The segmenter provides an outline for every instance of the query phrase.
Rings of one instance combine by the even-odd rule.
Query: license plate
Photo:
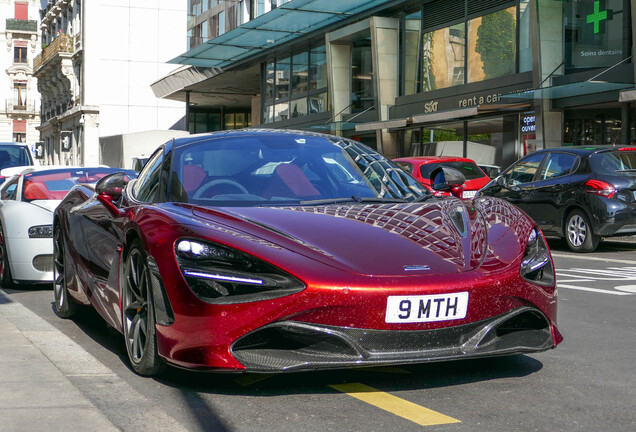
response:
[[[471,198],[475,197],[475,196],[477,192],[476,190],[472,190],[468,191],[464,190],[463,193],[462,197],[465,198]]]
[[[385,318],[385,322],[390,323],[406,323],[429,322],[464,319],[466,317],[468,304],[469,292],[460,292],[458,293],[432,295],[410,296],[389,296],[387,300],[387,306]]]

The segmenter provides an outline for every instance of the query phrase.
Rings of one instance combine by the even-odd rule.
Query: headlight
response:
[[[539,229],[534,227],[529,235],[520,269],[521,276],[530,282],[544,286],[553,286],[555,279],[554,274],[554,270],[547,245]]]
[[[190,239],[182,239],[175,244],[175,254],[180,270],[188,285],[197,296],[207,302],[219,304],[226,303],[251,302],[280,297],[301,291],[306,287],[302,282],[278,268],[257,258],[237,250],[221,245]]]
[[[52,231],[52,225],[42,225],[40,226],[33,226],[28,229],[28,234],[29,238],[53,238]]]

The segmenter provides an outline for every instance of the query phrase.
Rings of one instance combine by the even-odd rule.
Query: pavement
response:
[[[151,398],[139,393],[74,341],[18,302],[12,301],[10,295],[0,288],[0,432],[23,432],[44,431],[48,432],[101,431],[184,431],[183,427],[154,404]]]

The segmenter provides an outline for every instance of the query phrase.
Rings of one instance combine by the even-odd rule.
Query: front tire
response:
[[[599,244],[600,238],[593,233],[591,225],[587,216],[583,211],[577,209],[569,213],[566,223],[566,241],[570,249],[575,252],[593,252]]]
[[[62,318],[70,318],[77,314],[78,305],[68,293],[64,260],[64,240],[60,226],[56,224],[54,232],[54,280],[53,284],[54,296],[54,308],[56,315]]]
[[[140,241],[136,240],[131,246],[125,262],[124,275],[122,290],[122,316],[125,341],[127,353],[133,370],[138,374],[144,376],[152,376],[160,374],[165,364],[158,354],[156,339],[155,319],[150,277],[150,271],[148,267],[146,254]]]
[[[3,288],[13,288],[15,284],[11,274],[8,255],[5,241],[4,230],[0,225],[0,278]]]

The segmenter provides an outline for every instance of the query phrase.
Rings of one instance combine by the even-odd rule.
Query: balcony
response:
[[[5,105],[5,113],[9,114],[22,115],[31,115],[36,114],[35,102],[33,100],[27,101],[19,101],[14,98],[7,98]]]
[[[44,47],[41,53],[34,58],[33,68],[35,72],[49,60],[59,53],[73,53],[75,48],[74,38],[65,34],[61,34],[50,44]]]
[[[31,33],[37,33],[38,29],[37,21],[33,20],[6,19],[6,32]]]

